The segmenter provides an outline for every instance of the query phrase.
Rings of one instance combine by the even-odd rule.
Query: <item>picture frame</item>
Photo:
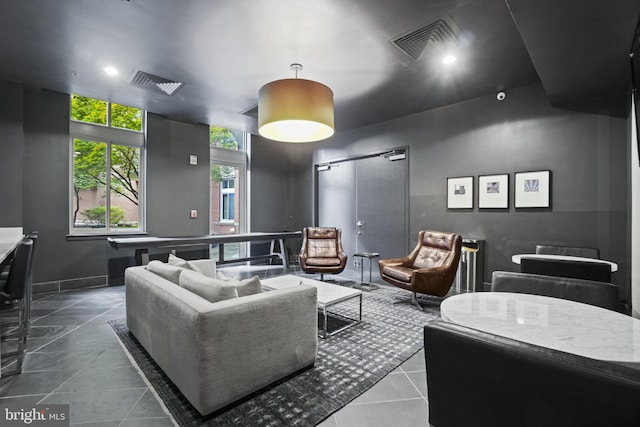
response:
[[[453,177],[447,178],[447,209],[473,209],[473,186],[474,176],[468,176],[466,177]]]
[[[509,209],[509,174],[497,174],[495,175],[482,175],[478,177],[478,207],[481,209]]]
[[[541,171],[515,172],[514,186],[515,208],[551,208],[551,170],[539,170]]]

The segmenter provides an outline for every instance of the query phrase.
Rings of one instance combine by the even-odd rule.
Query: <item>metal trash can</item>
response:
[[[455,288],[457,292],[473,292],[483,290],[483,271],[481,262],[482,256],[481,252],[484,241],[472,239],[463,239],[462,246],[462,250],[460,258],[458,270],[455,279]]]

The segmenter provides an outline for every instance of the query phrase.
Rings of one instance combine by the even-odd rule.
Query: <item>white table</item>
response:
[[[303,283],[317,288],[317,302],[318,308],[323,314],[324,318],[324,322],[322,330],[322,337],[326,338],[337,333],[362,321],[362,291],[355,289],[332,284],[324,282],[292,275],[285,275],[262,280],[261,281],[262,286],[267,289],[281,289],[299,285]],[[328,309],[329,307],[348,300],[359,297],[359,315],[358,319],[351,318],[335,313],[330,314],[346,319],[351,322],[338,329],[330,332],[328,330]]]
[[[24,237],[23,228],[21,227],[0,227],[0,264],[10,255],[11,255],[17,246]]]
[[[611,267],[611,272],[616,272],[618,269],[618,265],[615,263],[610,261],[599,259],[571,256],[560,255],[542,254],[518,254],[512,256],[512,262],[516,264],[521,264],[521,259],[523,258],[544,259],[566,261],[586,262],[607,264]]]
[[[441,316],[443,320],[497,335],[549,348],[596,359],[621,362],[640,362],[640,320],[609,310],[598,307],[567,300],[528,294],[493,292],[481,292],[456,295],[448,298],[441,303]]]

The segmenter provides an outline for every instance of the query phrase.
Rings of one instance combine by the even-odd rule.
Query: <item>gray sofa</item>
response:
[[[195,408],[203,415],[216,411],[274,382],[314,364],[317,350],[317,289],[304,285],[245,296],[212,303],[174,283],[155,274],[141,266],[128,268],[125,272],[127,322],[129,329],[150,355]]]

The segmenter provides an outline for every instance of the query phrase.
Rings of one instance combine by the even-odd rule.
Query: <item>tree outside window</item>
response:
[[[73,157],[72,196],[72,230],[105,229],[112,231],[128,230],[140,228],[140,208],[141,147],[84,138],[75,136],[72,140]],[[71,115],[72,121],[80,121],[98,125],[138,131],[142,130],[142,110],[94,99],[72,95],[72,108]],[[91,128],[92,134],[100,135],[100,128]]]

